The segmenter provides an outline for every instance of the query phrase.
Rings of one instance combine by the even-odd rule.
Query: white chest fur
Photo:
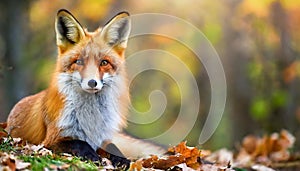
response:
[[[104,86],[101,91],[95,94],[88,93],[81,90],[79,84],[74,82],[70,80],[66,80],[66,75],[62,75],[59,84],[59,88],[62,93],[66,96],[64,109],[62,111],[62,116],[58,123],[58,127],[62,129],[61,136],[66,137],[70,137],[88,142],[94,149],[98,148],[102,144],[103,140],[111,139],[115,132],[119,131],[120,127],[121,117],[120,104],[119,100],[120,92],[116,86]],[[69,81],[66,85],[65,81]]]

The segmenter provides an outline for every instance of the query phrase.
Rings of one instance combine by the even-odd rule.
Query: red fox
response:
[[[73,15],[66,10],[63,9],[58,11],[55,23],[56,39],[58,50],[58,54],[56,67],[48,88],[34,95],[26,97],[17,103],[11,111],[8,118],[8,130],[13,137],[20,137],[32,143],[37,144],[41,143],[48,147],[55,147],[55,145],[62,145],[65,140],[67,148],[76,148],[86,142],[94,152],[99,148],[105,146],[105,142],[111,142],[117,146],[126,157],[140,157],[144,155],[163,153],[163,149],[155,145],[132,138],[122,133],[122,129],[126,126],[126,121],[127,109],[130,102],[128,85],[126,77],[125,64],[125,58],[124,54],[131,28],[130,18],[128,12],[121,12],[111,19],[103,28],[99,28],[93,32],[89,32],[83,28]],[[75,144],[71,144],[74,139]]]

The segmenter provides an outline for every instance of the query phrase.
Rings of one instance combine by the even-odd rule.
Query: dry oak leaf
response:
[[[263,163],[267,163],[273,161],[278,162],[282,161],[286,161],[290,158],[290,154],[289,149],[293,146],[295,141],[295,137],[286,130],[283,130],[279,133],[274,133],[270,135],[266,135],[261,138],[262,137],[257,137],[252,135],[246,136],[243,140],[241,148],[237,157],[237,161],[239,161],[246,157],[246,158],[250,158],[253,161],[257,161]]]
[[[159,158],[158,156],[154,155],[149,158],[142,161],[142,165],[144,168],[148,168],[161,169],[165,170],[171,167],[185,162],[185,158],[183,156],[179,155],[178,156],[174,155],[168,156],[164,158]]]
[[[164,169],[162,170],[184,163],[189,167],[195,169],[199,168],[201,164],[199,158],[200,160],[200,154],[201,154],[200,150],[194,147],[190,147],[186,146],[186,142],[182,142],[176,146],[168,148],[168,154],[171,154],[161,157],[154,155],[149,158],[141,160],[143,161],[138,161],[133,165],[138,171],[141,167],[145,168]]]
[[[199,164],[198,159],[200,158],[201,152],[200,150],[194,147],[190,147],[186,146],[186,140],[185,142],[181,142],[181,143],[174,147],[169,148],[168,151],[169,152],[174,152],[176,156],[176,154],[182,155],[185,159],[185,163],[186,163],[188,167],[191,167],[195,169],[199,167],[200,166],[200,162]]]

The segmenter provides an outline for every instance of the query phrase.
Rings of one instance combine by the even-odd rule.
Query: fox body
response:
[[[57,14],[55,25],[58,54],[56,68],[51,80],[49,87],[45,90],[34,95],[26,97],[16,104],[9,114],[8,121],[8,130],[13,137],[20,137],[32,143],[38,144],[43,143],[46,147],[50,147],[61,142],[66,138],[85,141],[89,144],[94,151],[103,146],[106,141],[112,141],[121,151],[127,157],[136,157],[142,155],[147,155],[153,153],[161,153],[163,150],[149,143],[142,142],[127,136],[121,133],[122,129],[126,126],[126,118],[127,110],[130,100],[125,68],[125,60],[124,53],[126,48],[131,26],[130,21],[129,14],[125,12],[119,13],[108,22],[103,28],[99,28],[93,32],[89,32],[81,26],[72,14],[65,10],[60,10]]]

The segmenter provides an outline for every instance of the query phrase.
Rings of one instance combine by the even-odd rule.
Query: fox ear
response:
[[[120,12],[122,13],[119,13],[108,22],[103,28],[101,32],[101,36],[102,36],[105,42],[106,42],[116,50],[120,53],[124,51],[124,50],[127,46],[127,43],[131,28],[131,22],[129,17],[129,13],[125,12]]]
[[[62,53],[72,46],[80,41],[85,35],[85,33],[81,25],[71,13],[64,9],[62,9],[58,11],[55,23],[56,39],[57,45],[61,53]]]

